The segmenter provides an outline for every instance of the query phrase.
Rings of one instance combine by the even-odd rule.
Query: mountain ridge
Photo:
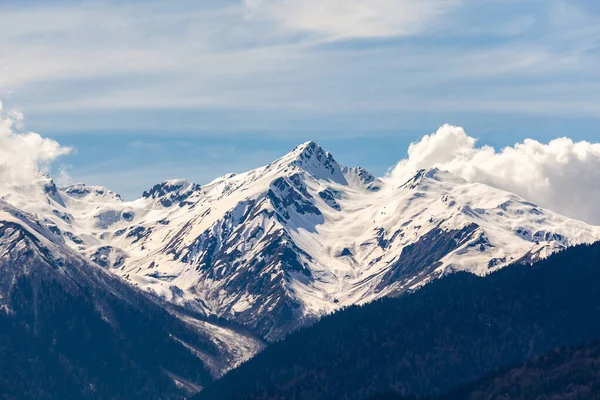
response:
[[[438,168],[415,171],[412,178],[399,184],[386,177],[376,178],[361,167],[346,167],[311,140],[265,166],[240,174],[228,174],[203,186],[179,179],[157,184],[133,201],[121,201],[120,196],[102,187],[78,185],[58,189],[52,181],[44,181],[43,195],[32,201],[30,196],[8,195],[6,200],[35,215],[60,240],[79,253],[133,285],[206,316],[212,315],[237,321],[270,340],[278,340],[293,330],[345,306],[364,303],[414,290],[434,279],[455,271],[466,271],[484,275],[516,261],[530,262],[572,245],[600,240],[600,228],[560,216],[510,193],[481,184],[471,183]]]

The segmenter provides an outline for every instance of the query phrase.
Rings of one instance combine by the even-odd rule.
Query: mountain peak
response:
[[[201,189],[201,186],[183,179],[173,179],[155,185],[150,189],[143,192],[142,198],[157,200],[165,207],[169,207],[175,203],[181,203],[194,193]]]
[[[313,159],[317,159],[319,161],[323,161],[332,156],[327,152],[319,145],[314,141],[311,140],[306,142],[299,145],[293,150],[282,158],[292,162],[297,161],[301,162],[306,161]]]
[[[310,140],[301,144],[296,147],[297,150],[303,150],[309,148],[320,148],[322,147],[315,142],[316,141]]]
[[[431,181],[453,183],[461,183],[465,182],[463,179],[452,173],[444,170],[440,170],[438,167],[433,167],[428,169],[421,169],[417,171],[413,176],[400,186],[403,188],[414,189],[422,186],[423,182],[427,181]]]
[[[121,196],[117,193],[102,186],[88,186],[83,183],[78,183],[73,185],[72,185],[61,188],[61,190],[69,196],[73,198],[79,199],[100,200],[112,202],[122,202]]]
[[[318,179],[331,180],[343,184],[347,183],[341,167],[329,152],[326,151],[314,141],[308,141],[298,146],[292,151],[278,161],[285,163],[288,166],[297,167],[309,173]]]

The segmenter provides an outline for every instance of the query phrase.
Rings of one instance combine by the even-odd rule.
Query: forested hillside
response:
[[[477,381],[439,397],[422,398],[419,400],[469,400],[502,399],[527,400],[534,399],[571,399],[575,400],[596,399],[600,394],[600,341],[594,341],[588,344],[572,347],[554,349],[542,355],[533,358],[520,365],[503,369]],[[392,393],[374,396],[371,400],[415,400]]]
[[[396,392],[402,395],[438,395],[511,365],[515,365],[556,347],[575,345],[600,337],[600,292],[596,289],[600,276],[600,244],[574,247],[533,265],[514,265],[484,278],[464,273],[455,274],[430,284],[416,293],[397,299],[386,299],[361,307],[353,307],[324,319],[310,328],[304,329],[275,344],[201,393],[198,399],[361,399],[385,392]]]

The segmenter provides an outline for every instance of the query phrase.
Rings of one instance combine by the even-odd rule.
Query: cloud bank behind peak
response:
[[[33,132],[21,132],[23,113],[12,110],[4,110],[0,101],[0,194],[12,187],[17,186],[28,185],[39,178],[49,169],[50,165],[60,157],[69,153],[72,149],[62,146],[57,142]]]
[[[556,212],[591,223],[600,225],[600,208],[597,203],[600,198],[600,143],[591,143],[586,141],[576,142],[566,137],[555,139],[546,144],[530,139],[502,149],[498,151],[490,146],[476,147],[477,139],[468,135],[463,128],[444,124],[436,133],[424,136],[421,140],[410,145],[407,158],[401,161],[391,171],[388,177],[399,182],[404,180],[417,169],[436,167],[449,171],[469,181],[482,183],[511,192]]]

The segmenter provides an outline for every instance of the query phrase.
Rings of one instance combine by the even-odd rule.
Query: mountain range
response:
[[[0,212],[0,306],[7,317],[28,316],[15,326],[38,337],[39,311],[36,290],[28,290],[34,301],[17,298],[23,287],[40,288],[47,282],[57,283],[47,297],[52,304],[63,293],[86,300],[85,320],[104,325],[116,338],[131,337],[133,331],[124,332],[113,310],[124,307],[148,326],[161,325],[152,335],[158,353],[174,348],[192,355],[189,370],[175,371],[162,355],[148,363],[163,366],[144,375],[150,383],[154,376],[170,377],[171,383],[193,392],[255,355],[268,344],[345,307],[366,304],[385,297],[398,297],[446,275],[462,271],[484,276],[515,263],[528,264],[577,244],[600,241],[600,228],[556,214],[518,196],[483,184],[468,182],[448,172],[436,169],[413,171],[410,179],[399,183],[388,177],[376,178],[363,168],[342,166],[315,142],[307,142],[270,164],[245,173],[225,175],[203,186],[177,179],[155,185],[133,201],[125,201],[116,193],[103,187],[78,184],[59,188],[50,177],[43,176],[28,185],[15,186],[1,195]],[[127,353],[135,360],[140,354],[130,348]],[[44,346],[54,342],[47,337]],[[88,377],[79,381],[90,384]]]

